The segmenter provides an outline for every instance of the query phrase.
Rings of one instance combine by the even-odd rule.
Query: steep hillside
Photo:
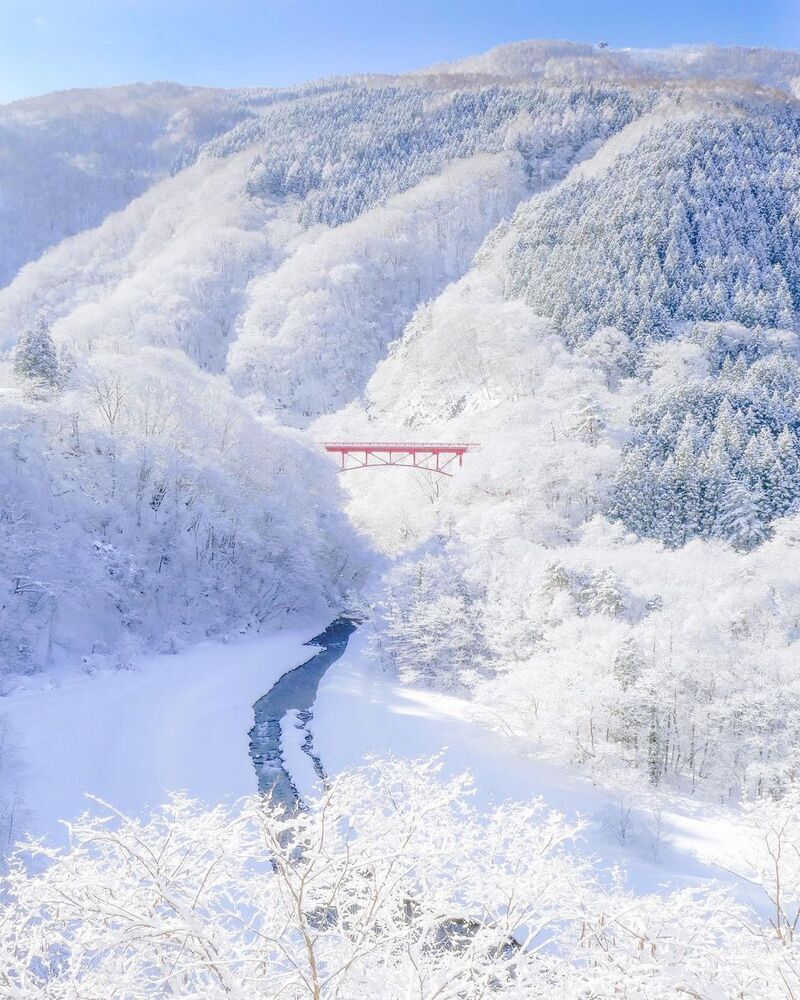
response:
[[[177,92],[169,91],[137,141],[122,141],[150,164],[149,189],[99,225],[69,238],[27,266],[0,295],[0,328],[9,363],[3,369],[7,473],[0,522],[7,525],[0,634],[7,671],[31,669],[97,649],[149,648],[268,621],[278,610],[310,612],[341,605],[363,568],[361,544],[341,518],[330,466],[308,453],[309,444],[254,416],[253,411],[279,412],[286,423],[300,423],[352,399],[418,304],[464,272],[483,237],[530,191],[551,183],[594,142],[625,126],[653,97],[605,90],[390,87],[343,81],[280,93],[251,92],[233,113],[248,120],[206,145],[194,162],[162,180],[143,150],[156,142]],[[186,98],[181,142],[169,151],[188,160],[204,126],[192,123],[192,99]],[[226,378],[202,375],[197,367],[223,374],[232,343],[230,368],[237,388],[251,396],[252,407],[234,398]],[[53,100],[74,124],[84,106],[75,95]],[[101,120],[104,95],[85,98],[85,113]],[[37,217],[30,216],[27,233],[38,240]]]
[[[248,100],[259,112],[202,148],[197,162],[163,181],[99,226],[68,240],[28,267],[0,295],[0,342],[7,350],[44,309],[57,340],[82,350],[102,342],[178,348],[206,370],[223,371],[230,346],[230,371],[240,391],[260,393],[263,405],[301,422],[354,398],[417,305],[463,273],[484,236],[529,193],[549,186],[597,143],[625,126],[655,101],[654,94],[623,89],[455,86],[385,86],[344,81]],[[344,389],[343,360],[349,377]]]
[[[380,655],[410,681],[474,692],[477,703],[528,749],[619,776],[638,768],[656,785],[666,781],[734,794],[738,788],[780,788],[800,729],[797,619],[800,590],[790,564],[800,531],[798,457],[795,231],[796,118],[779,103],[770,114],[706,110],[673,124],[660,118],[609,141],[549,192],[533,197],[488,238],[467,275],[418,311],[367,386],[363,402],[317,422],[319,436],[480,441],[453,481],[420,481],[414,492],[381,475],[349,481],[352,516],[387,550],[404,554],[374,592]],[[419,622],[425,622],[425,650],[419,647]]]
[[[159,647],[172,652],[187,641],[260,627],[288,613],[319,615],[338,607],[365,567],[361,546],[341,513],[334,469],[297,435],[254,416],[220,379],[201,374],[189,361],[174,352],[152,349],[96,352],[75,359],[62,356],[55,385],[42,385],[36,364],[15,380],[4,370],[0,402],[0,510],[0,660],[3,686],[10,675],[94,654],[95,664],[126,664],[131,653]]]
[[[251,114],[244,106],[242,95],[204,88],[187,88],[172,84],[136,85],[89,91],[70,91],[0,105],[0,246],[0,288],[12,279],[19,268],[64,238],[99,224],[108,214],[121,208],[193,154],[196,148]]]
[[[800,486],[797,455],[798,115],[793,100],[764,86],[789,87],[797,56],[781,53],[770,77],[765,53],[710,50],[626,54],[565,43],[525,43],[456,65],[396,78],[353,78],[223,99],[236,110],[175,175],[157,180],[124,208],[30,263],[0,295],[0,326],[10,362],[18,336],[50,324],[57,375],[33,387],[6,367],[10,464],[20,494],[49,496],[31,537],[43,537],[59,521],[66,470],[77,470],[89,506],[66,517],[88,525],[81,572],[104,611],[100,632],[153,646],[170,634],[196,635],[202,624],[259,619],[279,601],[265,580],[299,553],[287,605],[336,603],[360,573],[359,544],[339,519],[328,466],[304,461],[310,441],[277,425],[310,426],[311,434],[464,437],[484,444],[455,481],[362,479],[350,514],[386,551],[407,553],[373,593],[385,654],[405,676],[477,692],[486,705],[517,699],[520,732],[552,753],[613,769],[636,764],[654,777],[725,784],[760,768],[758,780],[773,780],[797,723],[767,679],[764,649],[782,663],[791,650],[795,588],[786,575],[767,582],[766,567],[791,545]],[[57,560],[37,574],[35,606],[6,604],[8,642],[29,622],[17,662],[42,663],[54,643],[78,649],[65,602],[72,580]],[[775,761],[729,756],[743,697],[752,698],[751,725],[772,727]],[[226,447],[199,458],[231,414],[267,452],[229,468]],[[175,552],[164,561],[161,481],[172,483]],[[202,520],[212,540],[185,548],[198,531],[182,491],[212,498]],[[654,717],[647,693],[657,681],[673,690],[676,718]],[[515,694],[554,662],[531,717]],[[47,559],[35,545],[27,556],[7,552],[9,591],[16,595],[15,565]],[[573,715],[560,717],[555,706],[574,680],[581,677]],[[152,585],[125,599],[120,564]],[[251,504],[266,487],[283,514]],[[37,429],[30,454],[15,443],[28,425]],[[431,638],[424,658],[414,642],[422,620]],[[610,716],[625,697],[632,706],[624,726]],[[750,566],[752,586],[736,587],[740,566]],[[711,593],[727,595],[718,616],[708,608]],[[702,650],[703,670],[691,675],[691,650]],[[716,747],[698,758],[698,731]],[[266,478],[251,492],[249,462]],[[109,393],[126,417],[109,421]],[[312,587],[303,583],[320,559],[323,569]],[[725,686],[711,679],[737,663]]]
[[[277,270],[253,281],[247,293],[247,307],[241,319],[239,336],[231,347],[227,367],[235,385],[244,392],[254,392],[287,422],[301,422],[345,405],[358,396],[389,345],[400,334],[419,303],[434,296],[466,270],[483,237],[523,199],[527,188],[522,158],[514,154],[484,154],[456,163],[438,175],[364,213],[359,219],[305,239]]]
[[[792,326],[800,299],[800,271],[798,265],[800,186],[797,158],[800,151],[800,115],[796,109],[754,107],[729,118],[710,114],[652,129],[631,150],[620,155],[598,176],[583,177],[527,205],[515,218],[510,231],[513,243],[507,258],[507,295],[524,298],[536,313],[550,317],[570,342],[586,339],[599,327],[613,325],[641,342],[667,334],[675,321],[734,320],[749,326]]]
[[[47,315],[57,339],[82,352],[104,345],[156,346],[181,350],[204,369],[221,371],[236,316],[243,306],[246,284],[253,275],[281,258],[284,243],[297,227],[281,224],[276,206],[242,196],[252,157],[245,152],[224,160],[204,160],[161,182],[122,211],[109,217],[100,227],[67,240],[24,269],[16,280],[0,294],[0,325],[3,347],[12,347],[20,331],[31,325],[39,311]]]
[[[0,304],[0,859],[35,813],[34,831],[75,815],[83,788],[97,788],[96,813],[68,825],[69,849],[30,848],[3,881],[0,987],[16,996],[222,996],[476,997],[800,997],[800,781],[800,122],[798,53],[704,46],[649,52],[539,40],[408,74],[333,79],[279,91],[215,92],[162,85],[48,97],[0,109]],[[328,439],[471,442],[453,476],[393,468],[340,475],[320,444]],[[279,776],[281,793],[229,809],[220,799]],[[186,788],[148,822],[143,809],[174,787]],[[105,805],[123,785],[131,820]],[[374,752],[367,770],[342,773]],[[537,794],[531,805],[497,800]]]

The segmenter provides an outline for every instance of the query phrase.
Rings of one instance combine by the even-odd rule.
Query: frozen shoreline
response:
[[[314,649],[303,644],[323,630],[328,619],[286,622],[280,631],[228,643],[206,641],[172,656],[160,655],[144,658],[136,670],[99,672],[91,676],[76,669],[56,678],[38,674],[0,701],[0,723],[5,731],[6,760],[0,762],[0,785],[7,803],[13,799],[16,788],[14,840],[28,833],[62,844],[67,837],[63,823],[92,806],[85,793],[102,798],[127,814],[140,815],[164,801],[170,791],[182,790],[210,805],[256,792],[256,778],[248,751],[248,733],[253,724],[253,705],[283,674],[309,659]]]
[[[182,790],[210,806],[256,792],[257,781],[249,751],[254,705],[283,675],[310,660],[308,641],[323,631],[325,622],[287,622],[283,630],[227,644],[207,641],[175,655],[147,657],[136,671],[87,674],[76,670],[58,680],[39,675],[0,702],[6,749],[1,775],[5,800],[13,797],[12,779],[18,784],[14,840],[29,832],[57,844],[66,842],[66,821],[92,806],[85,793],[104,799],[125,813],[138,816],[164,801],[170,792]],[[741,899],[760,907],[760,902],[728,868],[736,869],[741,833],[734,811],[712,807],[709,802],[676,800],[660,818],[659,844],[652,841],[646,795],[633,804],[626,843],[621,843],[613,824],[622,799],[613,788],[601,788],[575,772],[526,757],[495,733],[476,723],[472,703],[452,695],[407,687],[379,671],[365,655],[366,628],[353,634],[344,654],[324,672],[308,727],[327,776],[361,764],[368,755],[412,758],[441,753],[445,774],[470,770],[475,779],[475,803],[479,809],[494,801],[542,797],[548,806],[588,821],[580,850],[595,858],[601,870],[621,865],[634,892],[650,892],[715,882],[733,887]],[[298,740],[306,730],[295,730],[293,712],[281,717],[282,762],[301,798],[313,798],[320,790],[319,780]]]
[[[718,807],[706,800],[672,796],[669,808],[656,812],[660,800],[645,790],[631,801],[622,789],[599,786],[572,769],[545,763],[524,755],[503,737],[475,721],[474,706],[467,700],[449,694],[399,685],[396,679],[375,669],[365,656],[366,628],[354,634],[344,655],[330,667],[320,684],[310,723],[315,749],[328,776],[361,764],[367,755],[415,758],[441,753],[445,775],[471,771],[475,784],[475,804],[480,810],[494,802],[542,797],[548,807],[588,821],[579,850],[596,859],[599,868],[608,870],[617,865],[625,869],[627,885],[638,894],[688,888],[711,882],[732,887],[742,901],[760,908],[764,905],[759,893],[733,874],[743,850],[743,831],[735,810]],[[302,797],[314,794],[315,789],[306,771],[292,777]],[[630,806],[624,840],[620,842],[620,810]]]

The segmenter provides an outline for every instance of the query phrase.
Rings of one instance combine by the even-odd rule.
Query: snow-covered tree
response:
[[[290,814],[262,799],[208,810],[180,796],[145,820],[129,818],[98,802],[98,811],[70,824],[70,847],[62,852],[30,844],[3,880],[4,906],[0,928],[0,988],[10,997],[103,999],[112,995],[319,1000],[363,998],[469,1000],[495,996],[516,1000],[545,1000],[554,994],[612,996],[633,988],[645,996],[685,995],[791,997],[798,983],[797,950],[787,928],[796,886],[791,879],[778,912],[783,938],[767,932],[756,913],[722,890],[705,887],[635,897],[617,880],[601,879],[574,846],[581,828],[534,800],[495,807],[482,817],[469,804],[466,778],[442,779],[435,761],[404,763],[388,760],[339,776],[310,808]],[[777,844],[770,831],[766,849]]]
[[[402,564],[388,574],[381,584],[376,637],[381,653],[405,681],[429,686],[450,688],[471,687],[486,668],[480,620],[472,603],[468,589],[452,572],[447,558],[429,555],[417,561]]]
[[[17,342],[14,358],[14,369],[17,376],[30,394],[34,395],[43,393],[58,386],[60,372],[58,357],[47,320],[43,315],[39,315],[32,328],[23,332]]]
[[[771,934],[789,951],[794,951],[795,942],[800,934],[800,792],[795,777],[789,776],[789,781],[784,780],[759,798],[749,797],[745,803],[746,828],[748,843],[745,868],[740,874],[761,888],[767,897],[770,907],[769,922]],[[800,978],[800,961],[793,955],[794,976]]]
[[[767,535],[765,522],[763,493],[758,486],[753,489],[738,481],[734,481],[728,486],[723,495],[715,527],[716,534],[738,548],[748,550],[762,542]]]
[[[168,635],[179,644],[215,632],[259,627],[290,611],[333,610],[363,572],[365,555],[336,506],[335,468],[307,444],[255,417],[221,380],[202,375],[187,359],[171,351],[151,351],[133,355],[102,353],[78,359],[78,368],[64,392],[47,402],[6,397],[0,407],[0,656],[5,672],[36,667],[88,653],[99,638],[109,647],[130,640],[141,650],[157,648]]]
[[[746,364],[743,351],[734,364],[727,355],[716,378],[687,379],[642,397],[633,414],[634,437],[618,471],[613,489],[612,512],[639,534],[660,538],[670,545],[682,544],[693,536],[712,537],[729,529],[719,527],[735,518],[730,505],[741,504],[748,490],[758,499],[747,517],[754,528],[757,519],[764,530],[756,529],[749,546],[764,538],[772,521],[792,511],[799,499],[795,429],[800,422],[796,393],[800,387],[800,370],[794,359],[762,347],[751,365]]]
[[[736,320],[748,326],[792,326],[800,294],[796,256],[800,233],[791,207],[797,196],[798,175],[791,162],[800,124],[796,115],[777,107],[767,116],[701,116],[693,121],[669,122],[653,129],[596,174],[561,187],[522,208],[513,222],[508,260],[508,293],[524,298],[536,312],[554,319],[569,341],[581,343],[602,327],[615,326],[641,345],[668,335],[674,322]]]
[[[600,436],[606,425],[605,416],[597,400],[591,397],[583,398],[576,408],[572,420],[572,430],[579,438],[589,444],[594,445],[598,443]]]
[[[71,848],[61,853],[33,847],[34,859],[45,863],[40,874],[29,875],[22,858],[13,866],[4,886],[9,904],[0,923],[1,983],[13,995],[53,996],[70,989],[92,999],[123,991],[142,996],[171,995],[334,998],[428,996],[477,998],[499,990],[511,997],[526,996],[553,962],[540,957],[539,948],[558,927],[579,925],[578,887],[589,880],[587,866],[568,860],[566,848],[579,829],[534,802],[496,809],[484,824],[468,804],[466,778],[441,781],[435,760],[404,764],[391,760],[339,777],[311,808],[290,814],[264,800],[248,800],[233,814],[221,806],[209,812],[179,796],[144,823],[101,807],[99,815],[70,824]]]

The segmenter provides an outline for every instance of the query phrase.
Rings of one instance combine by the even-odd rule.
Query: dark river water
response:
[[[310,640],[307,644],[323,647],[303,664],[283,675],[254,705],[255,721],[250,733],[250,753],[257,776],[259,792],[272,795],[274,799],[290,808],[297,807],[299,796],[282,762],[280,723],[285,714],[292,709],[297,710],[299,727],[305,729],[310,718],[320,682],[326,671],[344,653],[351,635],[359,623],[343,617],[335,620],[319,635]],[[303,740],[303,749],[310,757],[319,776],[323,777],[322,765],[314,753],[312,734],[307,731]]]

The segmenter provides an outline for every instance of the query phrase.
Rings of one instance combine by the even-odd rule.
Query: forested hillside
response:
[[[58,663],[67,653],[95,654],[94,665],[126,666],[143,647],[175,651],[187,640],[262,627],[290,613],[321,613],[340,602],[364,569],[364,555],[338,507],[339,492],[333,469],[305,440],[252,414],[221,380],[207,376],[175,353],[149,348],[138,353],[105,351],[79,358],[62,354],[49,368],[46,350],[34,340],[16,367],[23,392],[6,392],[0,403],[2,446],[2,501],[0,573],[2,600],[0,652],[6,674]]]
[[[553,318],[569,343],[583,341],[601,326],[614,326],[633,338],[644,342],[665,336],[675,321],[734,320],[750,327],[789,327],[794,320],[800,288],[797,259],[800,182],[796,159],[800,134],[800,116],[795,109],[776,108],[772,116],[756,104],[745,118],[745,108],[734,108],[721,119],[708,115],[655,128],[596,177],[591,175],[528,204],[513,222],[514,244],[508,256],[508,295],[525,299],[535,313]]]
[[[142,170],[121,159],[91,173],[110,191],[107,202],[74,190],[77,202],[94,205],[94,218],[59,222],[61,235],[84,228],[24,268],[0,295],[0,340],[8,352],[5,398],[9,491],[3,520],[15,542],[6,549],[3,638],[7,670],[30,669],[95,650],[156,647],[269,620],[275,610],[304,611],[339,605],[364,569],[362,545],[342,519],[329,465],[300,458],[313,443],[285,436],[268,415],[294,426],[352,401],[420,303],[463,274],[484,237],[531,192],[545,188],[658,99],[650,89],[458,85],[453,81],[336,80],[280,92],[198,93],[167,87],[42,99],[44,135],[59,163],[73,149],[58,134],[59,113],[74,127],[69,142],[88,142],[83,116],[118,133],[127,122],[137,137],[121,140],[125,156],[140,156]],[[13,365],[25,343],[43,329],[44,356]],[[7,204],[23,206],[27,181],[9,178]],[[113,177],[140,177],[143,191],[113,189]],[[42,239],[37,216],[28,217],[30,239]],[[27,104],[5,109],[18,122]],[[40,134],[19,125],[22,143]],[[47,183],[72,184],[49,173]],[[47,205],[65,202],[43,193]]]
[[[171,84],[125,86],[96,91],[68,91],[0,106],[0,189],[0,229],[4,235],[0,249],[0,288],[12,280],[19,268],[65,238],[96,225],[194,156],[198,147],[252,113],[244,105],[244,95],[202,88],[189,88]]]
[[[796,616],[800,607],[800,588],[791,567],[798,534],[798,391],[796,258],[798,121],[793,103],[710,99],[698,87],[631,124],[543,194],[534,195],[486,240],[469,273],[417,312],[367,386],[363,403],[319,422],[320,434],[480,441],[482,446],[454,481],[396,495],[385,480],[352,485],[351,515],[390,551],[404,553],[375,589],[380,656],[410,682],[471,692],[491,723],[552,758],[619,775],[635,767],[654,785],[669,782],[735,795],[741,787],[778,790],[789,777],[800,727]]]
[[[479,690],[485,702],[569,648],[571,671],[587,672],[574,711],[599,683],[610,706],[650,685],[660,662],[647,630],[663,641],[667,620],[683,635],[691,626],[654,572],[635,582],[626,561],[723,567],[760,559],[785,541],[800,489],[797,439],[798,111],[791,97],[797,55],[708,49],[632,53],[561,43],[526,43],[413,75],[333,80],[283,91],[214,92],[165,86],[52,96],[2,108],[18,173],[2,179],[12,269],[61,236],[77,232],[22,270],[0,294],[0,338],[9,354],[4,395],[8,498],[3,639],[13,671],[120,641],[136,649],[268,618],[274,608],[338,602],[363,571],[363,547],[342,519],[328,466],[275,423],[313,427],[311,433],[467,436],[487,444],[457,481],[437,484],[366,482],[353,498],[353,516],[381,548],[412,550],[377,589],[402,675]],[[569,757],[647,761],[652,773],[697,774],[698,721],[655,720],[645,695],[624,718],[566,722]],[[15,343],[45,323],[59,371],[43,383],[14,373]],[[709,663],[731,655],[740,663],[728,687],[713,681],[708,702],[753,694],[753,677],[769,687],[759,660],[732,653],[718,635],[707,643]],[[31,174],[21,168],[33,143],[48,181],[71,193],[56,200],[39,184],[41,202],[63,213],[51,221],[26,210]],[[769,617],[777,649],[792,639],[777,623],[791,620],[789,591]],[[416,651],[410,633],[423,619],[443,644]],[[575,654],[595,619],[610,649]],[[790,741],[793,724],[774,706],[763,716]],[[80,143],[102,151],[105,136],[114,149],[88,169]],[[614,666],[620,657],[642,665],[630,677]],[[75,601],[78,577],[98,599]],[[747,645],[753,626],[741,625],[733,642]],[[702,766],[723,753],[717,737]],[[45,164],[70,164],[67,178]],[[538,727],[547,712],[536,695]]]

